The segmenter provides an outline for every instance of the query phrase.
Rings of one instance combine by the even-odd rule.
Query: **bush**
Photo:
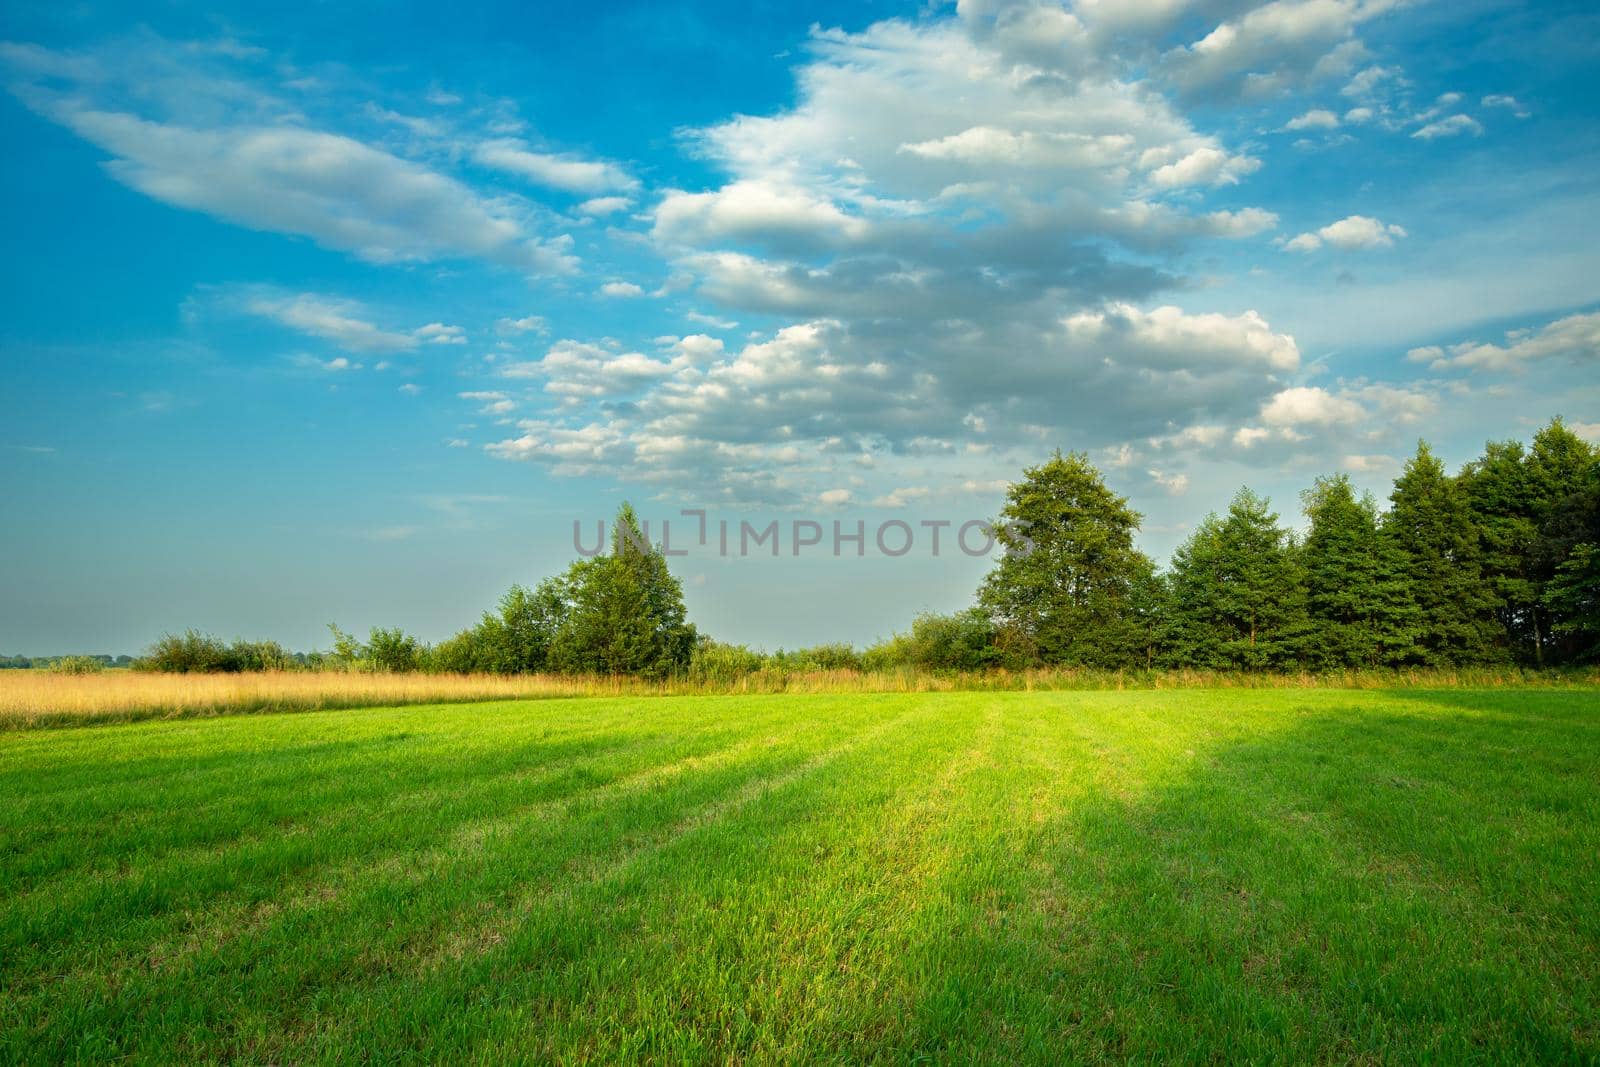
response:
[[[133,661],[132,668],[141,671],[165,673],[235,673],[247,671],[291,670],[298,666],[296,657],[277,642],[236,640],[230,645],[225,645],[217,638],[190,630],[180,636],[168,634],[159,639],[141,659]]]
[[[57,658],[50,662],[47,669],[50,673],[74,675],[82,675],[94,673],[99,673],[105,669],[105,664],[102,660],[96,657],[84,655],[70,655]]]
[[[136,670],[166,673],[207,673],[227,670],[228,650],[219,640],[191,629],[181,635],[165,634],[133,665]]]
[[[745,646],[720,642],[710,638],[702,638],[696,645],[692,653],[688,670],[689,677],[695,681],[728,682],[759,671],[767,665],[768,657]]]
[[[989,616],[978,607],[950,615],[924,614],[914,619],[911,634],[899,634],[868,649],[861,657],[862,664],[867,670],[882,671],[907,667],[938,672],[976,671],[1014,665],[1015,650],[1001,648],[1000,635]]]
[[[237,639],[226,651],[223,666],[217,669],[233,672],[256,671],[282,671],[294,669],[298,666],[297,658],[281,645],[273,641],[250,642]]]

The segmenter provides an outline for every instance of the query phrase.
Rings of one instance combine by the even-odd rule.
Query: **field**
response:
[[[1595,1061],[1600,1055],[1600,692],[1589,690],[1236,690],[582,698],[305,712],[5,732],[0,747],[0,1062],[254,1060],[1020,1062],[1159,1060]]]

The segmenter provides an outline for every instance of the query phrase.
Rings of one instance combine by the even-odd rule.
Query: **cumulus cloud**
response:
[[[544,332],[547,324],[542,316],[530,315],[514,319],[510,318],[501,318],[496,321],[496,331],[503,335],[516,335],[531,332]]]
[[[1408,351],[1408,360],[1424,364],[1435,370],[1517,371],[1536,361],[1564,358],[1576,362],[1588,362],[1600,359],[1600,312],[1567,316],[1537,328],[1527,328],[1508,331],[1500,344],[1468,341],[1445,346],[1424,346]]]
[[[426,344],[463,345],[468,341],[463,327],[435,322],[427,324],[413,331],[414,336]]]
[[[544,379],[546,392],[564,398],[570,403],[632,393],[645,384],[657,381],[693,363],[687,355],[681,355],[675,360],[659,360],[634,352],[616,352],[602,346],[571,340],[562,340],[551,346],[541,360],[510,363],[500,369],[500,376],[509,379]]]
[[[642,296],[644,291],[640,286],[634,283],[622,281],[610,281],[601,285],[599,291],[602,296],[617,298],[630,298]]]
[[[1284,242],[1283,247],[1289,251],[1310,252],[1319,249],[1324,243],[1343,250],[1357,250],[1393,246],[1394,239],[1407,236],[1407,231],[1398,225],[1386,224],[1375,218],[1358,215],[1352,215],[1323,227],[1317,231],[1302,233]]]
[[[505,377],[540,381],[552,407],[491,448],[492,455],[731,501],[800,507],[867,474],[880,486],[861,495],[883,507],[910,506],[933,464],[951,484],[992,484],[996,467],[1055,440],[1091,447],[1214,424],[1217,448],[1284,388],[1301,363],[1295,340],[1246,307],[1192,314],[1158,296],[1185,283],[1166,268],[1198,241],[1248,240],[1277,226],[1277,215],[1231,196],[1227,206],[1206,203],[1215,189],[1246,185],[1260,164],[1249,149],[1197,129],[1179,109],[1146,62],[1160,56],[1103,45],[1172,32],[1185,18],[1176,7],[1141,20],[1124,7],[963,2],[956,17],[878,23],[859,33],[815,30],[792,107],[683,132],[687,148],[724,176],[705,189],[664,189],[651,206],[651,239],[672,264],[672,292],[693,296],[689,319],[726,331],[748,315],[774,316],[782,325],[725,348],[716,338],[658,338],[655,356],[603,341],[564,340],[539,359],[498,366]],[[1184,476],[1154,465],[1174,492]]]
[[[1293,131],[1337,129],[1340,125],[1340,119],[1334,112],[1324,109],[1312,109],[1288,121],[1283,129]]]
[[[1261,409],[1261,420],[1271,426],[1298,428],[1305,425],[1319,426],[1354,423],[1366,417],[1367,412],[1360,404],[1346,397],[1334,395],[1319,387],[1301,387],[1286,389],[1272,397]]]
[[[1355,34],[1359,25],[1395,5],[1371,0],[1272,0],[1222,22],[1194,42],[1171,49],[1161,57],[1160,70],[1181,91],[1192,96],[1257,98],[1282,93],[1320,80],[1346,74],[1368,53]]]
[[[629,197],[621,196],[603,196],[589,199],[578,204],[576,210],[582,214],[595,217],[608,215],[627,210],[632,206],[632,201]]]

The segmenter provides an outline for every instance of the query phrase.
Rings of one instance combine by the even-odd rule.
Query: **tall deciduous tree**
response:
[[[1057,451],[1047,462],[1029,469],[1008,492],[997,535],[1007,552],[980,589],[980,602],[1002,628],[1015,630],[1045,663],[1112,667],[1145,660],[1145,641],[1133,596],[1137,584],[1145,580],[1153,568],[1132,542],[1141,516],[1106,486],[1101,475],[1081,452],[1064,455]]]
[[[1498,600],[1481,571],[1478,533],[1463,485],[1449,476],[1426,442],[1419,442],[1417,454],[1407,463],[1391,494],[1391,508],[1384,518],[1383,529],[1401,556],[1401,571],[1420,616],[1411,660],[1430,665],[1489,662],[1502,656],[1494,612]]]

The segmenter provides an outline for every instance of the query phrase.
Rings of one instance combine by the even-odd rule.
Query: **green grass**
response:
[[[0,1061],[251,1060],[1015,1062],[1223,1060],[1594,1061],[1600,1057],[1600,694],[1592,691],[1231,691],[984,693],[593,699],[375,709],[13,733],[0,736]]]

